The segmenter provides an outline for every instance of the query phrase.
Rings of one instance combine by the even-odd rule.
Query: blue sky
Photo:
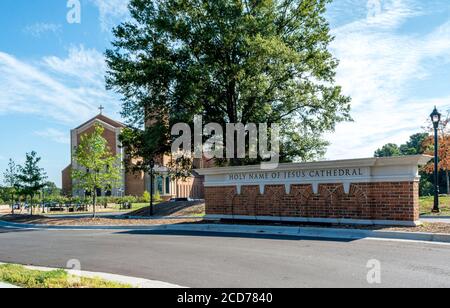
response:
[[[0,0],[0,100],[0,171],[4,170],[10,157],[22,164],[25,153],[35,149],[43,158],[42,163],[52,181],[61,186],[61,170],[70,163],[69,134],[71,129],[98,113],[98,105],[106,106],[106,115],[119,119],[120,101],[118,96],[105,90],[103,77],[105,69],[103,54],[112,38],[110,28],[127,18],[126,0],[81,0],[81,24],[68,24],[66,17],[68,11],[67,0]],[[450,0],[336,0],[330,7],[327,15],[336,38],[330,49],[341,62],[338,71],[337,81],[353,99],[353,122],[339,125],[334,133],[326,136],[332,143],[327,154],[326,159],[340,159],[372,156],[375,149],[388,142],[402,143],[413,133],[421,131],[434,105],[438,105],[443,111],[450,109]]]

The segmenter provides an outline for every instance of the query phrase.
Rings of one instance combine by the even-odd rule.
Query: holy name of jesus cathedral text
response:
[[[262,172],[248,173],[241,173],[231,174],[227,176],[227,180],[235,182],[236,181],[253,181],[276,180],[282,180],[303,179],[310,178],[308,179],[323,178],[337,178],[356,177],[360,177],[365,175],[364,169],[358,168],[349,168],[345,169],[338,169],[316,170],[307,170],[285,171]]]

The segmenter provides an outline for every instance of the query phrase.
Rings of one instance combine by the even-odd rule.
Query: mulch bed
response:
[[[200,215],[205,214],[205,203],[200,201],[188,201],[184,202],[166,202],[158,204],[154,206],[154,216],[163,216],[174,217],[187,216]],[[149,210],[149,206],[129,213],[125,215],[139,217],[144,217],[148,216]]]
[[[128,219],[106,218],[100,217],[95,219],[86,217],[84,218],[52,218],[41,216],[15,215],[9,215],[0,218],[1,220],[9,222],[29,224],[60,226],[125,226],[142,225],[142,226],[153,225],[180,224],[198,222],[203,220],[201,218],[195,219],[172,219],[168,220],[150,219]]]

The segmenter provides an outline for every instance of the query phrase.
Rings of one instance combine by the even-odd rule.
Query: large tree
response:
[[[431,137],[428,133],[416,133],[418,134],[411,135],[409,139],[406,143],[399,146],[397,144],[389,143],[385,145],[379,149],[375,151],[375,157],[389,157],[396,156],[413,155],[417,155],[424,154],[427,149],[426,141]]]
[[[39,167],[39,162],[41,161],[41,157],[38,157],[36,152],[26,153],[26,158],[24,166],[18,166],[19,172],[17,176],[17,186],[22,194],[30,197],[30,203],[31,215],[33,215],[33,202],[34,196],[38,194],[45,186],[47,177],[46,173],[43,169]]]
[[[418,133],[411,136],[408,142],[400,146],[400,152],[404,155],[413,155],[424,154],[425,150],[425,146],[424,142],[429,138],[429,134],[427,133]]]
[[[121,167],[120,158],[112,154],[107,141],[103,136],[104,128],[100,125],[96,125],[92,133],[83,134],[80,139],[80,143],[75,150],[74,157],[74,161],[77,167],[72,172],[72,176],[76,187],[90,193],[92,198],[93,212],[93,217],[96,218],[96,212],[97,190],[110,190],[118,187],[121,177]]]
[[[402,154],[400,148],[397,144],[390,143],[385,145],[381,148],[376,150],[374,156],[377,157],[388,157],[401,156]]]
[[[133,140],[135,145],[148,147],[145,153],[167,153],[170,149],[171,139],[169,128],[176,123],[183,122],[192,124],[194,115],[203,115],[205,123],[236,123],[277,123],[281,125],[281,161],[314,159],[323,154],[327,143],[321,137],[324,132],[332,131],[338,122],[349,120],[350,98],[342,94],[341,88],[334,83],[338,62],[327,49],[333,38],[324,15],[329,0],[131,0],[129,7],[131,19],[114,29],[113,49],[106,51],[108,68],[107,85],[123,95],[123,116],[131,125],[140,126],[150,124],[146,133],[129,131],[127,140]],[[250,163],[233,159],[233,163]]]

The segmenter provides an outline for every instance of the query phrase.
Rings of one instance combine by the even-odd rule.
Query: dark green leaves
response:
[[[167,128],[178,122],[192,123],[194,115],[201,114],[206,122],[229,123],[281,123],[284,129],[282,157],[288,160],[301,159],[306,160],[315,159],[325,152],[326,143],[320,137],[325,132],[333,130],[338,122],[350,120],[350,100],[335,83],[337,61],[327,49],[332,39],[327,21],[324,16],[328,0],[165,0],[157,2],[148,0],[132,0],[130,6],[132,21],[121,25],[115,29],[114,49],[106,52],[109,69],[107,77],[108,86],[123,95],[123,115],[129,123],[140,127],[157,114],[167,117]],[[167,145],[171,140],[166,130],[154,126],[148,128]],[[167,151],[168,147],[160,147],[154,142],[146,152]]]

